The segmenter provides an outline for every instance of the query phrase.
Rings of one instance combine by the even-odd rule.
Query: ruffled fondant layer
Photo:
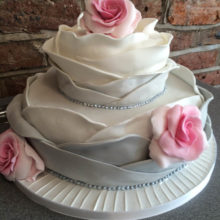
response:
[[[90,104],[102,105],[111,106],[132,106],[137,104],[142,103],[155,96],[164,90],[166,82],[168,76],[168,72],[160,73],[162,74],[143,76],[136,76],[125,79],[121,79],[110,82],[103,85],[93,85],[89,83],[79,83],[72,81],[68,74],[65,73],[59,69],[56,69],[57,84],[61,92],[71,99],[76,100]]]
[[[115,142],[107,142],[92,144],[83,144],[79,145],[73,144],[68,144],[58,145],[47,140],[39,134],[37,130],[22,117],[21,111],[21,105],[22,95],[18,95],[14,100],[8,109],[8,116],[13,129],[20,132],[20,135],[27,137],[45,162],[47,168],[52,170],[72,179],[82,181],[89,184],[94,184],[100,186],[131,186],[160,180],[170,174],[175,170],[180,167],[180,164],[176,164],[168,169],[161,169],[154,161],[143,158],[143,152],[140,152],[141,157],[137,163],[137,161],[133,161],[128,164],[117,164],[119,160],[121,163],[124,159],[117,156],[124,156],[123,154],[119,154],[124,150],[132,155],[140,146],[144,147],[145,143],[141,143],[141,139],[135,136],[113,141]],[[210,120],[208,119],[204,128],[208,139],[208,141],[212,134]],[[118,161],[114,166],[111,162],[109,158],[113,158]],[[207,90],[202,90],[205,95]],[[15,107],[15,112],[13,112],[13,107]],[[106,158],[102,156],[107,154]],[[93,151],[93,155],[89,154]],[[144,150],[146,151],[147,145]],[[101,159],[107,159],[104,161]]]
[[[75,73],[78,72],[78,69],[85,68],[93,70],[95,69],[95,75],[102,71],[102,76],[117,77],[122,78],[137,75],[155,74],[166,65],[170,50],[169,45],[172,39],[172,35],[168,33],[160,33],[153,30],[157,22],[157,19],[143,19],[138,25],[138,26],[134,33],[119,39],[113,38],[107,35],[97,34],[82,34],[83,32],[79,26],[69,27],[65,25],[61,25],[55,38],[49,40],[44,44],[43,48],[55,64],[56,63],[62,70],[71,75],[73,68]],[[77,80],[81,78],[76,77],[73,79]]]
[[[61,144],[69,142],[76,143],[88,143],[119,138],[132,134],[140,136],[147,139],[151,136],[151,129],[149,119],[152,110],[162,105],[172,105],[179,103],[185,105],[192,104],[201,107],[203,97],[195,87],[192,74],[189,71],[188,80],[191,86],[182,80],[177,78],[174,71],[170,76],[167,82],[167,89],[164,95],[156,98],[153,102],[137,108],[124,110],[111,110],[92,108],[79,104],[75,103],[60,92],[57,84],[56,77],[58,73],[52,69],[45,75],[39,75],[29,79],[23,102],[22,116],[49,140],[57,144]],[[88,94],[88,99],[92,100],[93,96]],[[184,68],[181,68],[180,75]],[[63,135],[60,135],[60,131],[62,131]],[[187,75],[186,70],[184,75]],[[192,81],[190,83],[190,76]],[[68,85],[71,87],[71,83]]]
[[[29,78],[25,93],[15,98],[8,108],[8,119],[13,129],[22,136],[26,137],[26,132],[32,132],[28,137],[50,142],[63,149],[70,151],[73,149],[75,153],[102,161],[118,165],[126,164],[132,162],[143,160],[143,156],[147,158],[148,151],[147,146],[152,134],[152,129],[150,123],[151,110],[163,105],[172,106],[176,104],[187,105],[193,104],[199,106],[202,113],[203,126],[205,124],[208,104],[212,98],[211,94],[201,89],[199,91],[195,84],[195,80],[191,72],[182,66],[181,68],[172,72],[167,81],[167,89],[163,96],[158,97],[152,102],[141,107],[124,110],[116,110],[92,108],[79,104],[73,102],[60,92],[57,84],[56,77],[57,72],[52,69],[46,74],[39,74],[33,77]],[[18,121],[19,113],[22,121]],[[184,81],[179,78],[184,75]]]

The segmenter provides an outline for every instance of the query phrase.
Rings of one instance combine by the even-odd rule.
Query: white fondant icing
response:
[[[45,44],[43,48],[49,55],[52,60],[53,64],[57,65],[57,70],[63,74],[67,73],[74,82],[75,86],[72,85],[72,92],[69,91],[70,94],[74,94],[74,99],[78,99],[79,95],[82,101],[88,102],[88,93],[93,94],[93,101],[97,104],[105,104],[110,102],[114,105],[121,103],[122,104],[132,103],[134,99],[141,98],[139,102],[143,101],[142,94],[151,95],[149,88],[162,90],[166,81],[166,77],[160,82],[156,83],[152,86],[143,82],[152,77],[152,74],[164,73],[176,67],[175,62],[167,61],[169,50],[169,45],[172,37],[170,34],[160,33],[153,30],[157,21],[150,19],[143,19],[138,27],[135,33],[121,39],[114,39],[106,35],[94,34],[82,36],[78,34],[78,30],[76,26],[72,28],[62,25],[55,39],[48,40]],[[137,85],[137,79],[133,79],[140,74],[144,74],[145,80],[143,79],[141,84]],[[67,94],[63,85],[66,81],[59,79],[60,88]],[[139,89],[139,94],[132,91],[136,89]],[[139,85],[144,85],[143,89]],[[133,86],[135,81],[136,87]],[[120,65],[117,61],[120,60]]]
[[[72,28],[64,25],[60,26],[57,36],[53,40],[49,40],[44,46],[43,48],[49,55],[51,59],[60,66],[63,63],[56,60],[56,55],[63,59],[67,59],[72,61],[74,67],[74,62],[78,62],[89,66],[89,68],[93,68],[110,73],[110,75],[116,75],[124,77],[131,75],[149,74],[153,74],[166,65],[170,50],[169,49],[169,45],[172,39],[172,35],[168,33],[159,33],[153,30],[156,24],[156,20],[148,19],[143,19],[138,26],[136,32],[120,39],[114,38],[107,35],[98,34],[78,35],[79,30],[76,26]]]
[[[9,122],[18,134],[30,138],[46,163],[47,167],[63,174],[68,177],[85,181],[90,180],[93,184],[107,183],[107,185],[130,184],[157,180],[162,174],[166,175],[167,171],[163,169],[157,173],[147,172],[149,167],[142,168],[144,162],[143,155],[148,154],[148,145],[152,135],[150,120],[152,110],[164,105],[172,106],[176,104],[187,105],[195,105],[202,108],[203,118],[203,124],[205,124],[207,111],[207,106],[211,96],[204,91],[205,99],[195,84],[195,79],[192,72],[181,66],[178,70],[174,61],[168,59],[169,53],[169,45],[173,35],[153,31],[157,21],[153,19],[143,19],[134,33],[120,39],[115,39],[106,35],[96,34],[83,35],[81,31],[76,26],[72,28],[62,25],[56,37],[47,41],[43,48],[48,54],[54,67],[45,74],[38,74],[28,80],[25,94],[14,100],[8,109]],[[121,105],[131,105],[142,102],[163,91],[165,87],[167,88],[165,93],[146,105],[135,108],[123,110],[112,110],[97,108],[90,108],[71,101],[72,99],[95,104],[114,106]],[[12,115],[12,106],[17,106],[16,112],[17,118]],[[137,154],[132,154],[132,143],[134,143]],[[61,158],[62,167],[55,163]],[[137,171],[137,165],[146,171]],[[106,175],[98,175],[97,170],[101,173]],[[111,147],[114,143],[117,148]],[[122,159],[114,154],[121,155]],[[124,168],[120,167],[125,164]],[[132,167],[132,171],[128,169]]]
[[[29,80],[30,86],[29,84],[26,90],[26,101],[23,103],[28,103],[28,105],[23,107],[24,109],[22,113],[24,117],[30,121],[32,125],[36,127],[40,131],[44,131],[43,133],[46,138],[56,143],[73,142],[77,140],[77,143],[90,142],[96,142],[102,140],[108,140],[125,136],[129,134],[134,134],[139,135],[144,138],[149,138],[151,135],[151,129],[149,121],[150,113],[153,109],[163,105],[168,105],[181,104],[185,105],[192,104],[200,107],[203,99],[198,91],[194,92],[194,82],[191,80],[193,84],[189,85],[171,73],[167,82],[167,89],[165,94],[153,101],[153,102],[138,108],[125,110],[122,111],[118,110],[111,111],[102,109],[90,108],[74,103],[62,94],[57,87],[56,78],[57,71],[50,70],[46,75],[40,75]],[[95,129],[96,132],[90,132],[91,125],[95,127],[98,125],[100,129]],[[72,134],[73,127],[77,129],[77,135]],[[65,135],[59,135],[60,131],[65,131]],[[92,95],[87,98],[93,101],[93,97]],[[180,70],[184,73],[185,68],[181,67]],[[189,73],[188,78],[193,77]],[[55,120],[59,126],[55,126]],[[47,127],[50,123],[51,128]],[[42,110],[46,108],[46,112]],[[84,123],[84,127],[80,125]]]

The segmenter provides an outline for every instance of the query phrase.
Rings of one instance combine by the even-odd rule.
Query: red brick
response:
[[[214,24],[220,22],[220,1],[218,0],[171,0],[171,5],[168,16],[168,20],[171,24],[176,25],[197,25]]]
[[[156,18],[160,19],[160,18],[162,14],[162,0],[132,0],[138,10],[140,10],[141,13],[143,18],[149,17]]]
[[[178,63],[187,67],[192,70],[201,69],[210,67],[215,66],[218,58],[218,51],[216,50],[212,50],[214,51],[207,51],[203,52],[191,53],[183,55],[177,57],[173,57],[174,60]]]
[[[26,85],[26,80],[29,75],[23,75],[21,76],[16,76],[8,78],[4,78],[0,79],[0,98],[11,96],[13,96],[19,93],[22,93]]]
[[[1,56],[0,63],[0,73],[15,70],[31,68],[34,68],[46,66],[47,64],[43,53],[39,52],[38,48],[40,43],[40,45],[42,45],[42,41],[30,41],[26,42],[12,42],[0,44],[0,58]],[[33,45],[37,43],[37,46]]]
[[[190,31],[170,31],[173,35],[174,37],[171,44],[171,49],[172,51],[181,50],[189,48],[198,47],[198,46],[207,45],[218,44],[220,43],[220,39],[218,39],[215,37],[216,33],[220,31],[220,27],[214,27],[216,28],[211,28],[206,30]]]
[[[196,35],[195,37],[196,33],[194,32],[181,32],[175,31],[177,32],[172,31],[174,32],[170,32],[172,33],[174,37],[171,44],[171,51],[181,50],[195,46],[195,41]]]
[[[202,45],[220,44],[220,39],[217,39],[215,35],[218,33],[216,32],[220,32],[220,27],[216,27],[218,28],[214,28],[210,30],[206,30],[198,32],[199,36],[200,36],[199,40]]]
[[[21,31],[36,32],[42,29],[56,30],[60,24],[74,25],[76,23],[76,19],[80,13],[80,9],[77,3],[77,0],[5,0],[0,2],[0,30],[6,32]]]
[[[220,69],[219,71],[215,71],[207,73],[196,74],[196,78],[201,81],[210,85],[220,85]]]

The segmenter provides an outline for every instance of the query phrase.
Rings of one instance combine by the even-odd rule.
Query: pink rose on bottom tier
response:
[[[197,159],[203,151],[207,145],[207,139],[202,127],[202,123],[200,117],[200,110],[195,106],[184,106],[176,105],[171,108],[165,106],[157,109],[152,112],[151,120],[153,132],[153,137],[151,143],[149,147],[150,151],[150,157],[158,163],[161,167],[165,168],[169,166],[173,163],[183,161],[191,161]]]
[[[21,138],[17,135],[10,129],[0,135],[0,173],[4,175],[7,179],[11,181],[18,180],[24,180],[33,181],[36,179],[37,175],[44,171],[45,168],[44,163],[40,157],[37,154],[28,144],[25,140],[26,139]]]
[[[141,19],[141,13],[138,11],[130,0],[86,0],[85,3],[86,8],[82,18],[81,23],[89,32],[94,33],[98,33],[111,35],[112,37],[119,38],[124,37],[133,32]]]

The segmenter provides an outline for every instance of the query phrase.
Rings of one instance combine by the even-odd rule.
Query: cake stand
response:
[[[200,193],[208,183],[214,168],[217,152],[217,146],[213,134],[209,142],[209,146],[201,155],[198,159],[190,163],[183,169],[181,171],[177,172],[161,183],[141,188],[130,190],[109,191],[92,189],[77,185],[61,179],[47,172],[40,175],[36,181],[32,183],[24,181],[16,181],[17,187],[33,201],[54,211],[65,215],[85,219],[141,219],[161,214],[176,208],[182,205],[190,200]]]

